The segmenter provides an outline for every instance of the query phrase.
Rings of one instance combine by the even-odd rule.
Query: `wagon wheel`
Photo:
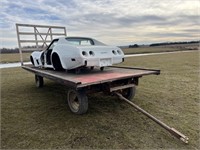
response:
[[[121,95],[122,93],[122,97],[123,96],[129,100],[132,100],[134,98],[136,91],[136,87],[134,86],[135,87],[126,88],[128,89],[123,89]]]
[[[43,77],[36,75],[35,74],[35,79],[36,87],[40,88],[43,87],[44,83]]]
[[[81,90],[82,91],[77,91],[70,89],[68,92],[67,97],[68,105],[71,111],[76,114],[83,114],[87,112],[88,108],[88,99],[86,95],[85,91]]]

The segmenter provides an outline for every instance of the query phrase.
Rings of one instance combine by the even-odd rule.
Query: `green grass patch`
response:
[[[67,149],[78,148],[87,149],[97,149],[101,148],[108,149],[178,149],[200,149],[199,138],[200,140],[199,118],[200,112],[199,107],[200,103],[199,96],[199,52],[192,52],[190,53],[168,54],[164,55],[135,57],[127,58],[122,65],[127,66],[152,68],[161,69],[161,75],[157,76],[154,75],[141,78],[134,101],[140,106],[166,123],[187,135],[190,139],[189,144],[185,145],[149,119],[136,111],[130,106],[114,97],[107,96],[100,94],[89,95],[89,110],[87,114],[78,116],[71,113],[69,109],[66,105],[66,93],[67,89],[63,86],[49,80],[45,80],[45,86],[40,89],[36,88],[34,82],[34,75],[20,68],[4,69],[1,70],[1,148],[4,149]]]

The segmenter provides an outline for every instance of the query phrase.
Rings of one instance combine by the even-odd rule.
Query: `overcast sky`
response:
[[[1,35],[0,39],[1,43],[1,47],[17,47],[17,41],[15,23],[22,23],[46,25],[59,25],[67,27],[67,34],[70,36],[83,36],[95,38],[107,44],[114,45],[122,45],[138,43],[137,44],[158,42],[181,41],[200,40],[200,0],[0,0],[0,31]]]

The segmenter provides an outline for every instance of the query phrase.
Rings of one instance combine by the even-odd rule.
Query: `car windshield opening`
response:
[[[93,43],[92,39],[84,38],[66,38],[67,41],[74,45],[81,45],[85,46],[90,45],[94,45],[94,41]]]

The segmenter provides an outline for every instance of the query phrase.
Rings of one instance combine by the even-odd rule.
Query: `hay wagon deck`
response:
[[[111,94],[116,91],[120,92],[123,96],[130,100],[134,97],[136,88],[139,82],[139,80],[142,76],[154,74],[156,75],[160,74],[160,70],[146,69],[141,68],[121,67],[114,66],[110,67],[106,67],[104,71],[101,71],[98,69],[91,70],[87,68],[81,70],[80,74],[76,74],[75,71],[56,71],[49,69],[37,68],[31,65],[23,65],[22,68],[31,72],[35,74],[36,87],[42,87],[44,83],[43,77],[57,82],[64,85],[69,88],[67,96],[68,103],[72,112],[77,114],[81,114],[85,113],[88,109],[88,102],[87,95],[88,93],[103,92],[109,94]]]
[[[36,75],[50,79],[70,87],[72,87],[76,89],[85,88],[96,85],[99,86],[105,84],[110,85],[114,82],[129,80],[135,84],[138,85],[138,79],[143,76],[148,75],[154,74],[156,75],[160,74],[160,70],[146,69],[141,68],[125,67],[120,67],[114,66],[105,68],[104,72],[99,70],[98,69],[94,70],[85,69],[80,72],[82,73],[77,74],[72,71],[55,71],[51,69],[48,69],[38,68],[31,65],[23,65],[22,68],[36,74]]]

